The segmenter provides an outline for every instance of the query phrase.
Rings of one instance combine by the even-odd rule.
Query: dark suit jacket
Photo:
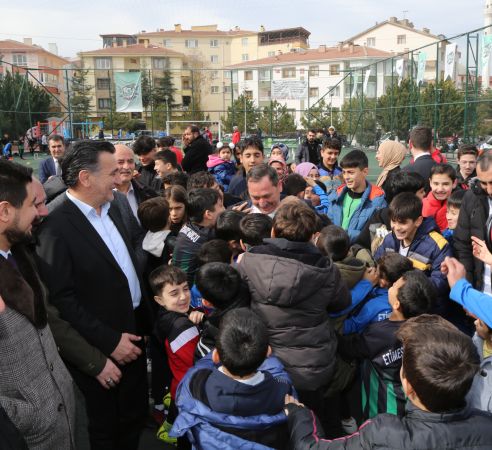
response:
[[[39,167],[38,176],[41,183],[43,184],[47,181],[50,176],[52,176],[56,175],[56,169],[54,161],[52,157],[50,156],[42,161]]]
[[[208,156],[213,151],[210,145],[201,135],[191,142],[191,143],[184,151],[185,155],[182,161],[181,165],[184,171],[191,174],[201,171],[207,171],[207,168],[206,164],[208,160]]]
[[[432,167],[437,164],[429,153],[425,155],[421,156],[416,160],[412,163],[405,166],[402,170],[406,171],[419,173],[423,177],[425,181],[425,189],[426,193],[430,192],[430,185],[429,181]]]
[[[137,326],[127,279],[102,239],[73,202],[67,198],[45,219],[40,229],[37,249],[40,272],[50,292],[50,300],[59,310],[62,317],[66,320],[89,342],[108,356],[114,351],[123,332],[137,334]],[[133,249],[118,206],[112,203],[109,211],[109,215],[123,238],[138,274],[140,273]],[[142,284],[142,303],[145,302],[145,290]]]

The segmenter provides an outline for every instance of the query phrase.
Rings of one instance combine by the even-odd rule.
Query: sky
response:
[[[369,1],[359,0],[298,0],[226,0],[103,0],[97,1],[65,0],[48,3],[37,0],[24,0],[16,2],[9,0],[0,0],[0,39],[12,39],[21,41],[26,37],[31,37],[34,43],[47,48],[50,42],[56,43],[61,56],[75,57],[77,52],[102,48],[102,40],[98,35],[115,33],[132,34],[143,30],[154,31],[160,28],[171,29],[177,22],[187,29],[192,25],[216,24],[224,31],[236,26],[248,30],[258,30],[262,24],[267,30],[302,26],[311,32],[310,45],[316,47],[321,44],[331,46],[393,16],[411,20],[417,29],[429,28],[432,34],[442,34],[449,37],[484,26],[483,11],[486,0],[414,0],[410,1],[390,0]]]

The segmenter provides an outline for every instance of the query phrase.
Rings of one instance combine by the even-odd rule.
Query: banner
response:
[[[426,62],[427,56],[425,52],[421,51],[419,54],[417,72],[416,82],[417,84],[418,85],[424,81]]]
[[[143,112],[143,108],[141,90],[141,72],[115,72],[114,75],[116,94],[115,92],[116,100],[116,112]]]
[[[351,97],[355,97],[357,93],[358,83],[359,73],[357,72],[353,72],[352,77],[353,85]]]
[[[398,85],[400,85],[404,75],[404,59],[402,58],[397,60],[396,59],[395,67],[395,71],[398,76]]]
[[[489,86],[490,68],[490,56],[492,49],[492,34],[486,34],[488,35],[482,34],[482,50],[481,54],[482,80],[482,88],[486,90]]]
[[[308,94],[308,85],[307,81],[289,80],[273,80],[271,84],[272,86],[272,93],[271,95],[272,99],[280,100],[284,100],[288,99],[295,100],[306,98]]]
[[[457,44],[450,44],[446,46],[445,59],[445,69],[444,80],[447,80],[448,77],[454,80],[455,68],[456,60]]]
[[[370,67],[367,71],[366,69],[365,75],[363,87],[363,94],[365,95],[367,94],[367,90],[370,74],[371,76],[371,69]]]

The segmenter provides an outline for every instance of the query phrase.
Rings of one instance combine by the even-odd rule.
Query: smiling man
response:
[[[247,181],[248,191],[252,204],[251,213],[261,213],[273,217],[280,204],[280,198],[282,187],[275,169],[266,164],[261,164],[252,168],[247,175]]]
[[[383,190],[367,181],[368,169],[368,159],[365,153],[360,150],[354,150],[345,155],[340,164],[343,172],[342,174],[345,184],[341,186],[330,194],[329,199],[328,215],[334,224],[346,229],[353,243],[366,223],[375,211],[387,206]]]

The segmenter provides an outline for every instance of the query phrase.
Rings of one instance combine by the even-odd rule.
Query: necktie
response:
[[[59,160],[55,160],[55,168],[56,176],[60,176],[61,174],[61,167],[58,161]]]

